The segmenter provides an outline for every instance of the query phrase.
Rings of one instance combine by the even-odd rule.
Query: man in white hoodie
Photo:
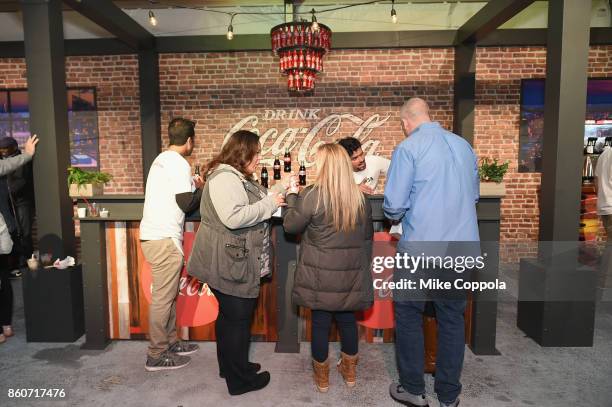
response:
[[[174,118],[168,126],[169,148],[157,156],[152,165],[147,178],[143,216],[140,226],[140,236],[143,255],[151,267],[152,279],[152,298],[149,315],[149,328],[150,344],[144,370],[151,371],[172,370],[186,366],[190,361],[188,355],[197,351],[198,345],[181,342],[177,334],[176,325],[176,298],[178,294],[181,271],[183,267],[184,257],[182,246],[185,213],[190,213],[199,207],[201,196],[202,179],[198,177],[192,179],[190,166],[185,157],[191,155],[194,145],[194,122],[181,118]]]

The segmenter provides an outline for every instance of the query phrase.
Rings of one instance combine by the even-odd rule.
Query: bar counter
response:
[[[86,199],[91,204],[95,202],[100,211],[103,207],[109,211],[109,218],[93,217],[77,218],[80,222],[86,340],[83,347],[89,349],[104,349],[112,339],[145,339],[148,331],[148,295],[141,280],[144,262],[139,242],[139,223],[142,218],[144,195],[101,195]],[[273,218],[274,269],[271,276],[263,280],[252,328],[253,340],[276,342],[276,352],[299,352],[300,341],[310,340],[309,323],[310,311],[291,305],[291,290],[300,238],[284,233],[281,218]],[[475,354],[497,354],[495,347],[497,305],[495,292],[485,291],[472,295],[466,314],[466,342]],[[188,275],[181,280],[180,304],[190,314],[178,317],[179,332],[184,339],[197,340],[214,340],[214,323],[197,326],[198,312],[189,296],[203,295],[203,291]],[[481,241],[488,244],[499,242],[500,205],[502,194],[482,196],[477,206],[478,221]],[[393,341],[393,328],[377,330],[360,325],[360,339],[368,341]],[[385,229],[385,218],[382,211],[383,195],[373,195],[369,198],[372,205],[374,230],[381,231]],[[497,245],[493,244],[487,250],[486,280],[495,279],[498,274],[499,252]],[[186,218],[185,237],[186,257],[191,250],[191,244],[199,223],[199,215]],[[78,207],[87,207],[87,202],[82,198],[77,200]],[[333,328],[332,339],[338,335]]]

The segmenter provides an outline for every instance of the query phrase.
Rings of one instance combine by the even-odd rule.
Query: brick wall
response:
[[[66,79],[68,87],[95,87],[97,92],[98,120],[100,139],[100,171],[110,172],[116,178],[104,189],[108,193],[131,194],[143,193],[139,106],[138,71],[138,59],[134,56],[99,56],[95,57],[66,57]],[[0,59],[0,89],[15,88],[27,88],[26,68],[24,59]]]
[[[538,239],[539,206],[538,195],[541,180],[540,173],[518,173],[520,101],[520,91],[521,79],[545,77],[546,65],[546,50],[542,47],[514,47],[508,48],[490,47],[478,49],[476,71],[477,84],[475,122],[475,150],[480,157],[494,157],[510,161],[509,171],[505,178],[507,193],[502,205],[501,239],[506,242],[518,242]],[[589,77],[607,77],[612,71],[612,46],[591,47],[589,55]]]
[[[337,113],[350,113],[362,119],[378,114],[383,118],[390,115],[385,124],[372,131],[369,138],[382,141],[376,152],[389,158],[394,146],[403,138],[399,123],[398,110],[405,98],[418,95],[425,96],[432,104],[432,116],[447,127],[452,125],[452,88],[454,51],[450,49],[409,49],[396,50],[334,51],[324,59],[325,73],[318,80],[316,92],[313,96],[292,97],[287,94],[285,78],[278,73],[278,59],[269,52],[206,53],[198,54],[165,54],[160,57],[162,124],[164,130],[171,117],[181,115],[197,120],[196,146],[192,162],[203,163],[220,150],[223,138],[233,125],[249,115],[258,115],[259,121],[256,127],[262,133],[271,128],[276,128],[279,133],[288,128],[311,128],[326,116]],[[265,120],[266,109],[282,109],[288,112],[292,109],[320,109],[316,118],[284,119]],[[337,133],[327,137],[324,127],[315,141],[328,141],[353,134],[359,126],[344,118]],[[263,146],[264,155],[268,158],[284,150],[284,142],[273,146],[275,138],[271,135]],[[296,143],[301,143],[307,134],[300,132],[295,138]],[[295,159],[300,144],[291,149]],[[167,142],[166,131],[162,130],[165,146]]]
[[[319,77],[315,96],[288,97],[285,79],[278,72],[278,60],[269,52],[166,54],[160,55],[161,96],[163,145],[167,146],[166,127],[170,117],[182,115],[197,120],[197,145],[191,163],[203,163],[219,151],[223,138],[233,125],[249,115],[257,115],[260,135],[274,127],[280,133],[289,128],[298,131],[291,144],[295,156],[306,134],[300,129],[309,129],[330,114],[350,113],[363,120],[377,113],[380,121],[389,116],[385,124],[373,130],[369,138],[382,142],[375,151],[388,158],[394,146],[403,138],[399,125],[398,108],[405,99],[412,96],[420,96],[432,103],[432,117],[449,129],[452,124],[453,50],[449,48],[436,49],[364,50],[338,50],[324,58],[325,73]],[[510,169],[506,178],[507,194],[502,206],[502,241],[513,242],[537,239],[539,174],[518,174],[517,168],[520,102],[520,79],[545,77],[545,49],[541,47],[493,47],[479,49],[477,56],[477,79],[475,147],[479,156],[490,156],[510,161]],[[137,61],[136,56],[108,56],[104,57],[67,57],[67,80],[69,86],[96,86],[98,99],[102,170],[112,172],[116,178],[106,191],[114,193],[142,193],[138,100]],[[0,88],[26,87],[24,59],[0,59]],[[588,73],[592,77],[610,76],[612,70],[612,46],[591,47]],[[266,110],[282,109],[288,113],[293,109],[318,109],[317,118],[278,118],[266,120]],[[345,117],[337,132],[330,136],[326,135],[327,130],[333,133],[333,128],[325,127],[313,142],[331,140],[354,133],[359,126]],[[285,144],[277,141],[283,137],[272,133],[263,146],[268,158],[284,150]],[[289,132],[283,141],[291,141]]]

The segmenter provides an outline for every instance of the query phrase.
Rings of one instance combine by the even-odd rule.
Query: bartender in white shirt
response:
[[[337,142],[346,150],[350,157],[354,173],[355,182],[359,185],[361,192],[368,194],[374,194],[378,183],[379,178],[381,173],[387,173],[390,165],[390,160],[379,156],[369,155],[365,155],[359,140],[352,137],[346,137]]]
[[[358,184],[361,191],[366,194],[374,194],[379,180],[380,174],[383,173],[387,174],[390,164],[390,160],[379,156],[369,155],[365,155],[359,140],[353,137],[346,137],[337,142],[342,145],[350,156],[353,169],[355,182]],[[402,227],[400,222],[391,226],[389,234],[401,236],[402,232]]]

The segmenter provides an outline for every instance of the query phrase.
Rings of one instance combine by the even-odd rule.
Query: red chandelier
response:
[[[317,22],[313,13],[313,23],[305,21],[300,22],[296,21],[275,26],[271,30],[272,49],[280,59],[280,72],[288,76],[288,89],[292,92],[306,93],[314,90],[316,74],[323,70],[323,56],[330,48],[332,32],[330,28]]]

